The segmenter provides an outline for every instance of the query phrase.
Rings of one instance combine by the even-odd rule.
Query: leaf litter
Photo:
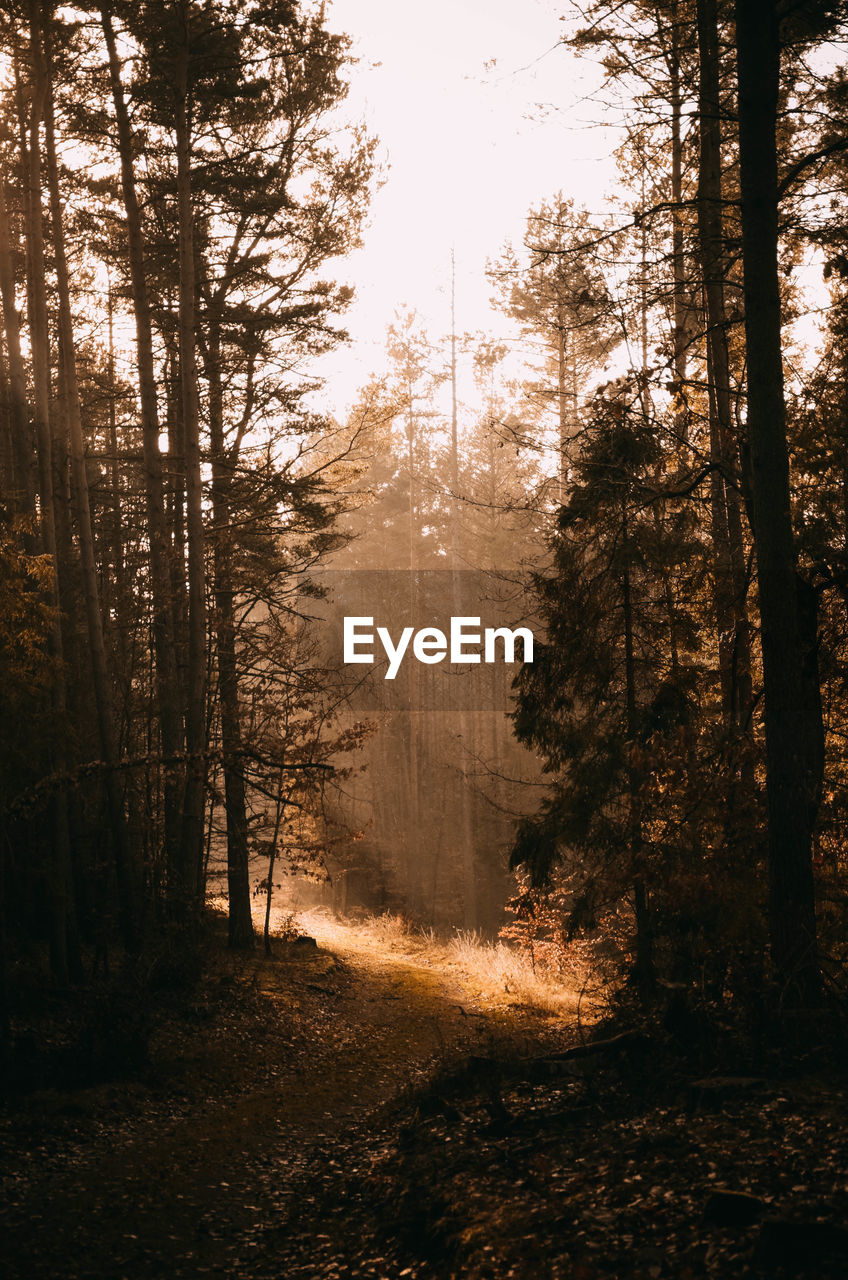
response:
[[[528,1278],[692,1280],[697,1277],[798,1276],[843,1280],[848,1273],[848,1153],[844,1077],[821,1067],[756,1082],[757,1088],[708,1090],[638,1054],[564,1065],[555,1055],[575,1040],[574,1022],[475,998],[437,968],[386,955],[369,964],[356,952],[334,957],[322,950],[298,961],[212,954],[198,991],[159,1010],[147,1065],[137,1078],[72,1089],[52,1088],[8,1099],[0,1114],[3,1197],[0,1209],[0,1264],[7,1279],[226,1276],[236,1280],[409,1277],[413,1280]]]

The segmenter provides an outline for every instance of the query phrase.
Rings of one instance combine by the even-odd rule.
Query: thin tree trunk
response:
[[[28,418],[26,399],[26,379],[20,341],[20,333],[11,246],[11,237],[5,193],[5,180],[0,175],[0,295],[2,299],[8,373],[8,384],[14,484],[17,491],[17,507],[23,514],[31,516],[35,513],[35,453],[33,436]]]
[[[638,778],[633,767],[628,766],[628,778],[630,809],[630,850],[634,871],[633,889],[636,930],[636,951],[632,979],[644,998],[653,991],[656,980],[653,950],[653,928],[650,901],[642,870],[643,838]],[[629,537],[626,507],[622,512],[622,553],[625,558],[622,580],[622,603],[625,649],[625,682],[626,718],[628,741],[634,744],[638,728],[631,574],[628,559]]]
[[[186,497],[185,452],[179,369],[179,323],[166,302],[160,322],[160,338],[162,346],[162,383],[164,391],[164,410],[167,433],[167,450],[163,459],[165,508],[171,548],[171,598],[173,602],[173,625],[177,643],[176,664],[181,708],[186,706],[188,603],[185,576],[186,552],[186,524],[185,513]]]
[[[566,502],[568,467],[567,454],[567,443],[569,435],[569,419],[567,403],[568,393],[568,368],[566,354],[566,331],[561,315],[557,324],[557,386],[559,441],[559,501],[561,505]]]
[[[458,617],[462,612],[459,572],[459,515],[458,502],[459,480],[456,344],[455,291],[455,264],[453,250],[451,256],[451,485],[450,508],[450,562],[453,614]],[[465,929],[476,930],[479,917],[475,832],[472,809],[472,800],[465,771],[461,768],[459,773],[461,825],[460,832],[463,885],[463,917]],[[467,744],[474,739],[468,710],[460,709],[459,724],[460,751],[467,749]]]
[[[670,17],[671,27],[668,59],[672,116],[671,125],[671,160],[673,305],[673,369],[678,395],[682,394],[687,374],[687,344],[686,267],[684,251],[683,198],[682,93],[680,59],[680,18],[677,0],[673,0]],[[681,439],[685,442],[688,436],[688,412],[684,410],[677,417]]]
[[[769,841],[771,954],[779,978],[803,1004],[816,1001],[820,988],[810,827],[809,762],[805,757],[805,734],[798,731],[807,713],[802,691],[802,656],[796,592],[796,558],[791,513],[781,341],[781,304],[778,268],[778,172],[776,132],[780,66],[779,18],[776,0],[736,0],[736,42],[739,94],[739,137],[746,343],[748,378],[748,434],[751,448],[754,521],[762,637]]]
[[[163,758],[166,864],[173,875],[180,862],[182,786],[177,762],[184,748],[176,657],[169,539],[166,521],[150,305],[147,284],[141,216],[135,182],[131,128],[121,80],[121,71],[109,4],[101,6],[101,22],[108,53],[111,88],[116,117],[123,199],[126,216],[130,273],[134,311],[143,450],[146,508],[149,544],[154,645],[156,658],[156,686]],[[169,892],[176,892],[176,885],[169,883]]]
[[[275,823],[269,859],[263,934],[264,946],[264,952],[266,956],[271,956],[270,927],[270,921],[273,897],[273,875],[275,869],[279,838],[286,802],[283,796],[283,781],[284,775],[281,770],[280,780],[276,802]]]
[[[17,485],[11,422],[10,389],[5,349],[5,342],[0,334],[0,425],[0,476],[3,492],[8,495],[13,495],[14,506],[20,508],[20,495],[16,493]]]
[[[717,0],[698,0],[697,19],[700,70],[699,89],[699,132],[700,154],[698,201],[698,232],[707,328],[708,379],[710,386],[710,452],[714,469],[711,475],[711,517],[714,552],[714,593],[719,641],[719,661],[723,706],[727,725],[748,726],[752,697],[749,625],[746,604],[746,580],[740,499],[737,490],[727,480],[737,472],[738,452],[734,438],[725,298],[725,260],[722,209],[720,93]]]
[[[425,893],[422,883],[422,819],[423,815],[422,792],[422,741],[420,712],[415,708],[420,687],[419,673],[416,664],[409,675],[410,708],[407,714],[407,731],[408,809],[406,830],[403,837],[404,862],[403,875],[409,900],[415,913],[422,911],[425,903]],[[407,426],[409,482],[408,519],[411,616],[415,618],[418,612],[418,544],[419,522],[416,497],[415,446],[416,425],[412,384],[407,382],[408,401]]]
[[[41,150],[40,133],[45,101],[46,82],[41,56],[41,27],[40,0],[30,0],[31,90],[28,149],[28,220],[30,331],[35,428],[37,448],[42,547],[53,563],[52,601],[56,614],[51,630],[51,647],[56,666],[51,698],[58,730],[55,736],[54,765],[59,773],[66,772],[68,763],[65,737],[66,691],[60,605],[60,564],[57,546],[53,459],[49,412],[49,345],[41,196]],[[56,979],[66,985],[75,960],[71,955],[73,929],[71,855],[67,792],[60,784],[50,803],[50,850],[48,856],[48,892],[50,904],[50,938],[51,962]]]
[[[185,454],[187,543],[189,609],[186,734],[187,763],[183,813],[183,843],[186,907],[192,910],[197,904],[193,899],[201,880],[206,776],[206,711],[207,659],[206,586],[196,345],[196,291],[191,183],[190,97],[189,90],[190,10],[184,0],[181,7],[184,23],[183,43],[177,65],[176,104],[177,178],[179,232],[179,273],[180,381]]]
[[[640,381],[640,403],[646,424],[651,416],[652,406],[649,383],[648,358],[648,286],[647,263],[647,229],[643,218],[641,227],[640,246],[639,309],[640,317],[641,376]],[[645,178],[642,172],[640,209],[644,211],[646,206]]]
[[[96,560],[91,517],[78,381],[74,351],[74,339],[56,152],[49,56],[49,44],[45,41],[47,53],[47,87],[45,99],[45,138],[58,300],[59,344],[72,473],[75,492],[85,614],[100,742],[105,768],[105,786],[117,878],[122,939],[128,950],[135,951],[138,946],[138,885],[129,850],[122,792],[117,771],[119,765],[110,680],[103,631]]]
[[[107,296],[108,332],[109,440],[110,458],[109,481],[109,536],[112,565],[112,583],[116,601],[122,604],[126,598],[126,587],[124,567],[124,549],[122,537],[120,466],[115,385],[115,364],[113,299],[110,279]],[[126,657],[121,628],[118,628],[117,640],[122,672],[126,667]]]
[[[213,550],[216,636],[227,837],[229,945],[234,948],[251,948],[254,940],[251,909],[247,816],[236,653],[236,631],[231,556],[231,519],[230,492],[232,472],[225,450],[220,340],[217,322],[210,319],[207,375],[209,390],[209,415],[212,473],[212,496],[214,531]]]

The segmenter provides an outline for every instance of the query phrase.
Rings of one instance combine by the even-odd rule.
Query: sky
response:
[[[590,58],[578,58],[562,44],[564,8],[549,0],[431,0],[424,5],[402,0],[330,0],[327,23],[353,37],[354,66],[347,111],[379,137],[384,184],[374,197],[362,248],[344,262],[344,273],[356,289],[356,300],[346,319],[353,346],[328,358],[324,368],[329,406],[339,415],[371,373],[384,368],[385,331],[399,305],[414,307],[435,338],[450,331],[450,248],[456,259],[457,330],[491,329],[498,324],[490,313],[486,260],[497,256],[506,240],[520,243],[528,209],[559,190],[598,213],[615,175],[611,153],[618,135],[592,98],[601,76]]]

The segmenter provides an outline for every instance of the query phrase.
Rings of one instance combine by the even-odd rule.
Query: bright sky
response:
[[[372,371],[383,368],[385,332],[398,305],[414,306],[435,339],[450,331],[450,250],[455,246],[457,330],[492,329],[485,259],[496,256],[507,238],[520,243],[528,208],[559,190],[597,212],[614,175],[610,158],[617,132],[600,122],[600,109],[586,97],[599,85],[600,73],[588,58],[578,59],[559,43],[566,26],[560,17],[569,10],[551,0],[431,0],[424,5],[405,0],[330,0],[328,24],[351,35],[359,65],[353,69],[349,110],[379,136],[386,181],[374,199],[363,248],[345,264],[345,275],[356,287],[357,301],[346,319],[355,342],[351,350],[334,355],[325,366],[331,405],[340,414]]]

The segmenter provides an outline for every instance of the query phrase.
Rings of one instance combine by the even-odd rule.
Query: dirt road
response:
[[[0,1155],[3,1161],[3,1203],[0,1212],[0,1269],[9,1280],[89,1280],[250,1275],[266,1267],[268,1242],[310,1174],[348,1159],[361,1129],[397,1097],[425,1082],[437,1063],[505,1038],[531,1040],[541,1028],[533,1014],[481,996],[441,968],[326,924],[334,950],[293,943],[278,960],[220,955],[188,1003],[175,998],[164,1014],[156,1013],[148,1064],[135,1078],[76,1090],[54,1089],[28,1094],[0,1116]]]

